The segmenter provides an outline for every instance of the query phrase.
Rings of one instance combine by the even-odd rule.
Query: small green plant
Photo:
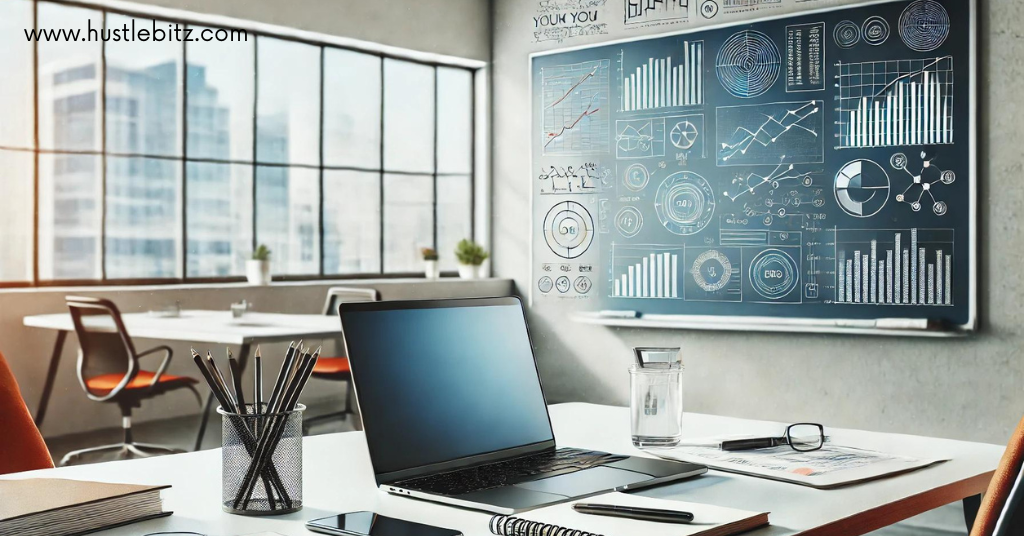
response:
[[[263,261],[270,261],[271,252],[268,247],[264,244],[260,244],[252,253],[252,260]]]
[[[437,251],[432,248],[425,247],[420,249],[421,254],[424,261],[437,261],[439,258]]]
[[[466,265],[477,266],[481,265],[489,256],[488,252],[480,245],[469,239],[463,239],[458,244],[455,253],[459,263]]]

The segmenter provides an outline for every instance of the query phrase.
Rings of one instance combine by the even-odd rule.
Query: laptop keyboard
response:
[[[562,448],[557,450],[471,468],[398,482],[393,485],[397,487],[445,495],[457,495],[512,485],[523,482],[571,473],[620,460],[627,457],[601,452],[567,448]]]

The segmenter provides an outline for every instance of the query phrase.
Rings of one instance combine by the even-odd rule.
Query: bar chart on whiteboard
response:
[[[953,57],[946,57],[918,60],[899,60],[857,63],[840,63],[838,78],[840,110],[839,128],[840,140],[839,146],[843,148],[863,148],[914,145],[952,144],[953,140],[953,100],[954,94]]]

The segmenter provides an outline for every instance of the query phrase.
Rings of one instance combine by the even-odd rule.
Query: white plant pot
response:
[[[250,285],[259,286],[264,286],[269,285],[271,281],[270,266],[270,261],[254,260],[251,259],[246,261],[246,276]]]
[[[439,266],[437,260],[424,260],[424,268],[425,278],[429,280],[434,280],[440,278],[440,271]]]
[[[479,277],[479,266],[475,265],[460,264],[458,269],[460,278],[469,280],[478,279]]]

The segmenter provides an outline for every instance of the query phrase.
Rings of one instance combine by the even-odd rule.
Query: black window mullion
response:
[[[385,59],[381,57],[380,72],[380,90],[381,94],[380,103],[380,152],[379,197],[379,250],[380,274],[386,273],[385,262],[385,196],[384,156],[385,142],[385,98],[386,94],[385,85],[386,81],[385,70]]]
[[[325,248],[326,241],[325,238],[325,206],[324,197],[325,189],[324,185],[325,175],[324,169],[325,161],[324,107],[325,101],[325,63],[326,47],[321,47],[320,54],[320,101],[319,120],[320,152],[319,175],[319,273],[322,277],[326,273],[325,260],[326,253]]]
[[[476,77],[480,71],[472,71],[470,78],[470,99],[471,115],[470,158],[471,156],[469,177],[470,183],[470,194],[469,198],[470,206],[470,238],[475,241],[478,241],[476,234],[476,161],[476,132],[477,122],[476,95],[475,91],[476,87]]]
[[[251,245],[253,253],[258,246],[257,225],[258,220],[257,207],[257,197],[258,169],[257,165],[258,127],[259,71],[259,60],[258,53],[259,37],[254,34],[253,45],[253,62],[254,74],[252,124],[252,153],[250,159],[252,169],[251,228]]]
[[[33,270],[32,278],[34,286],[39,284],[39,261],[40,247],[39,228],[40,206],[39,200],[40,190],[40,177],[39,168],[40,164],[39,107],[39,43],[36,39],[33,43],[33,85],[34,141],[33,148],[34,152],[33,185]],[[38,2],[33,2],[33,30],[38,31]]]
[[[187,41],[182,40],[182,100],[181,167],[180,171],[181,183],[181,255],[181,279],[188,280],[188,258],[189,254],[188,241],[188,212],[187,208],[188,184],[188,67]]]
[[[107,281],[106,258],[106,234],[107,200],[107,181],[108,169],[106,152],[107,148],[107,116],[106,112],[107,94],[107,72],[106,41],[101,39],[100,70],[100,101],[98,109],[100,114],[101,142],[100,152],[101,168],[100,208],[101,206],[99,239],[100,245],[100,281]],[[106,29],[108,15],[106,11],[102,11],[101,35]]]
[[[433,195],[433,201],[432,205],[433,211],[433,229],[432,240],[433,248],[437,251],[439,247],[438,242],[438,163],[439,159],[438,155],[439,151],[438,143],[439,119],[439,84],[438,80],[439,76],[439,68],[435,66],[434,71],[434,108],[433,112],[434,126],[433,139],[434,151],[432,181]]]

